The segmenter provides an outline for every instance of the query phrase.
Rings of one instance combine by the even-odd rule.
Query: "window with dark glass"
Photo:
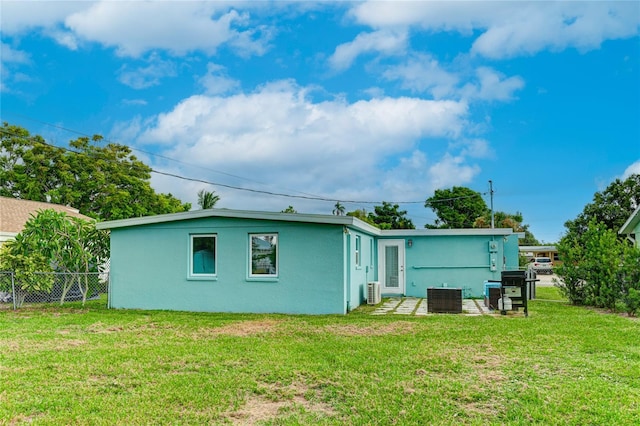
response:
[[[203,234],[201,235],[191,235],[190,254],[190,275],[194,277],[216,276],[216,235],[212,234]]]

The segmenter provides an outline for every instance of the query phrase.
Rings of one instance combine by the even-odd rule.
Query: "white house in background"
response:
[[[92,219],[84,215],[80,214],[78,210],[71,207],[50,203],[4,197],[0,197],[0,245],[7,241],[13,240],[18,233],[20,233],[31,216],[35,216],[39,210],[52,209],[59,212],[63,212],[70,216],[81,218],[87,220]]]
[[[619,234],[626,235],[628,239],[632,241],[636,247],[640,248],[640,206],[638,206],[625,223],[619,231]]]

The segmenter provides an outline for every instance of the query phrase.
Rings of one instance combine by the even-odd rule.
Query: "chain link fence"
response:
[[[108,284],[108,273],[33,273],[28,276],[10,271],[0,271],[0,308],[7,307],[17,309],[27,304],[57,303],[61,305],[70,302],[80,302],[84,303],[89,300],[103,299],[106,306],[107,302]]]

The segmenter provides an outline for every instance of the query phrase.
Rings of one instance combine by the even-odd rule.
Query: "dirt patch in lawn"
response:
[[[236,322],[213,328],[202,328],[197,331],[195,337],[202,337],[222,335],[226,335],[239,337],[243,337],[272,332],[276,330],[280,321],[269,319],[262,320],[251,320]]]
[[[275,384],[265,384],[259,385],[258,389],[246,399],[245,404],[239,409],[225,415],[234,425],[253,425],[287,416],[295,415],[302,412],[310,413],[318,417],[333,417],[338,414],[330,405],[319,400],[319,394],[316,390],[304,384],[297,383],[286,386]]]
[[[390,323],[386,323],[362,325],[352,324],[328,325],[322,328],[321,332],[329,332],[333,334],[344,336],[378,336],[392,334],[406,334],[411,333],[415,330],[416,324],[412,322],[404,321],[397,321]]]

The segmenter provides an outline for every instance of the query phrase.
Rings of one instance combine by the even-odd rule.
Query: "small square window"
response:
[[[214,277],[216,274],[216,249],[217,237],[213,234],[190,235],[189,277]]]
[[[250,234],[250,277],[278,277],[278,234]]]

